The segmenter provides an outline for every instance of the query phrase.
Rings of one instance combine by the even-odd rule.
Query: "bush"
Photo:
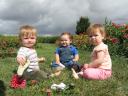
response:
[[[73,45],[77,46],[79,48],[87,50],[90,50],[90,44],[88,42],[88,36],[83,34],[79,35],[74,35],[73,40]]]
[[[12,56],[16,56],[16,50],[19,46],[19,43],[18,38],[11,36],[1,36],[0,39],[1,43],[0,41],[0,57],[3,57],[1,58]]]
[[[50,36],[42,37],[44,36],[40,36],[37,38],[37,42],[40,43],[55,43],[58,37],[59,36]]]
[[[110,53],[113,55],[120,55],[128,57],[128,25],[124,24],[122,25],[111,22],[107,22],[109,21],[105,22],[105,26],[107,33],[106,43],[109,45]]]

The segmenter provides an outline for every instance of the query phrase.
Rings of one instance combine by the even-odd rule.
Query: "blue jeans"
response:
[[[70,62],[62,63],[65,67],[70,68],[74,67],[72,66],[75,65],[79,67],[79,64],[78,63],[73,61],[68,61]],[[56,64],[56,62],[52,62],[51,67],[54,68],[59,67],[59,64]]]

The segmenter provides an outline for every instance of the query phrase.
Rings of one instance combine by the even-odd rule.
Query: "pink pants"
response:
[[[93,68],[88,68],[85,70],[83,70],[83,78],[97,80],[103,80],[108,78],[111,77],[112,71],[110,70],[105,69]]]

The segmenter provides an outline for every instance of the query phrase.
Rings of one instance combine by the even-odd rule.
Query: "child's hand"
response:
[[[22,65],[23,67],[26,62],[26,58],[22,57],[18,57],[16,58],[18,63],[18,64]]]
[[[89,64],[84,64],[83,69],[85,69],[89,68]]]
[[[39,63],[40,62],[44,62],[46,60],[45,57],[40,57],[42,58],[38,58]]]

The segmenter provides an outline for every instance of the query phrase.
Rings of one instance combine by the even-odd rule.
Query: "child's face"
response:
[[[68,35],[62,35],[60,39],[60,43],[62,46],[66,46],[70,45],[71,41],[72,42],[69,37]]]
[[[89,34],[89,38],[92,44],[95,45],[99,45],[102,41],[104,38],[98,29],[97,28],[96,32],[92,32],[94,33]]]
[[[33,48],[34,44],[35,46],[36,40],[36,36],[34,35],[31,35],[27,36],[22,36],[21,38],[21,42],[23,46],[29,48]]]

